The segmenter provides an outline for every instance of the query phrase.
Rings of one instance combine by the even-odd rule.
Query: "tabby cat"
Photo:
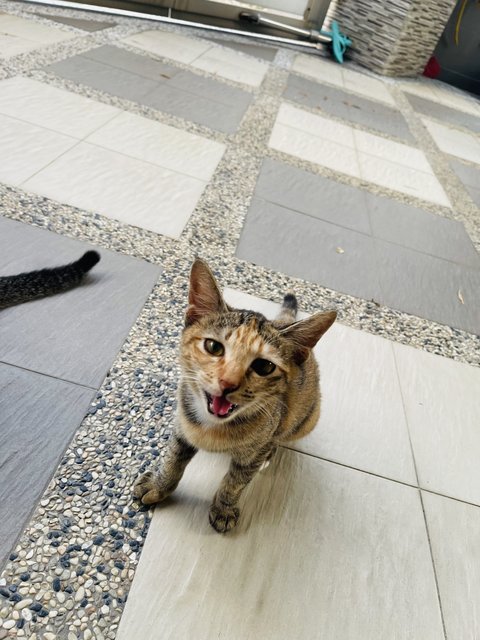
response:
[[[181,376],[178,395],[178,413],[173,433],[160,466],[141,475],[134,484],[134,496],[146,505],[160,502],[175,490],[188,463],[199,449],[216,452],[227,452],[231,457],[230,467],[215,495],[209,511],[209,522],[217,532],[226,532],[235,527],[239,518],[238,500],[243,490],[263,464],[273,455],[278,445],[303,437],[313,429],[319,418],[320,398],[318,368],[312,352],[313,347],[336,319],[336,311],[318,313],[304,320],[295,321],[298,303],[292,293],[285,296],[280,315],[271,322],[258,312],[233,309],[226,304],[210,268],[198,258],[193,265],[190,277],[189,301],[181,344]]]
[[[83,277],[100,259],[100,255],[95,251],[87,251],[81,258],[70,264],[54,268],[45,269],[9,276],[0,277],[0,309],[25,302],[65,291],[79,284]]]

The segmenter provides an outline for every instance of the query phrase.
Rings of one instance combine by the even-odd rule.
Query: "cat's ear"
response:
[[[219,313],[228,311],[227,305],[224,301],[219,287],[208,265],[200,259],[196,258],[191,269],[188,306],[186,313],[185,321],[186,327],[205,315],[213,313]]]
[[[283,336],[291,340],[295,346],[295,359],[299,364],[306,360],[310,352],[315,346],[324,333],[328,330],[335,320],[338,314],[334,311],[328,311],[315,314],[303,320],[298,321],[283,329],[281,332]]]

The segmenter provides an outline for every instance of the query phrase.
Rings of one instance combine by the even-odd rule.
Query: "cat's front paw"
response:
[[[238,508],[234,507],[228,507],[224,505],[218,505],[214,503],[210,506],[209,515],[209,521],[212,527],[219,533],[225,533],[233,529],[236,525],[239,519],[240,512]]]
[[[150,471],[148,471],[137,478],[134,484],[133,489],[134,497],[146,505],[154,504],[163,501],[171,492],[166,489],[163,483],[160,475]]]

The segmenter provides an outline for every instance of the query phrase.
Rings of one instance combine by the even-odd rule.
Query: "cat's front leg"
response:
[[[215,530],[220,533],[224,533],[233,529],[239,520],[240,512],[237,506],[238,501],[242,492],[258,471],[263,463],[270,458],[274,451],[268,450],[256,456],[253,460],[247,462],[241,461],[232,458],[229,469],[215,495],[209,511],[209,519],[210,523]]]
[[[144,504],[148,505],[163,501],[167,497],[176,489],[182,477],[187,465],[196,453],[197,449],[191,445],[182,437],[178,434],[174,432],[169,440],[165,454],[159,465],[153,471],[149,471],[141,475],[134,483],[133,492],[134,496]]]

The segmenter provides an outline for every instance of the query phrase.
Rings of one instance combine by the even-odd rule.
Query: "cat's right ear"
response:
[[[227,312],[228,308],[224,301],[219,287],[210,269],[206,263],[200,259],[196,257],[191,270],[188,306],[185,319],[185,325],[188,326],[207,314]]]

